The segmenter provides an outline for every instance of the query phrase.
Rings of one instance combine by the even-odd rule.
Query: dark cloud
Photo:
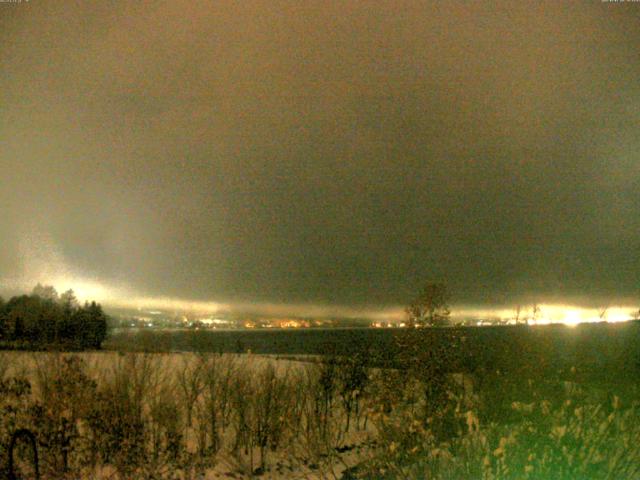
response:
[[[0,153],[2,206],[0,278],[39,278],[58,269],[144,294],[229,301],[391,305],[405,302],[424,279],[446,279],[460,302],[500,303],[525,298],[597,297],[616,299],[637,296],[640,283],[640,140],[637,133],[640,115],[639,9],[634,3],[482,3],[246,1],[242,2],[34,2],[0,5],[0,105]]]

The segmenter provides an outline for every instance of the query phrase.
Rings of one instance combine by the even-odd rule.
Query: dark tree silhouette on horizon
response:
[[[8,302],[0,301],[0,341],[8,348],[24,345],[40,347],[47,346],[68,346],[74,348],[99,348],[107,335],[107,317],[98,303],[93,302],[80,306],[71,289],[58,297],[55,288],[38,284],[30,295],[13,296]]]
[[[450,309],[449,304],[451,296],[446,284],[442,283],[427,283],[419,294],[409,306],[405,310],[407,317],[407,326],[412,327],[439,326],[444,326],[449,324]]]

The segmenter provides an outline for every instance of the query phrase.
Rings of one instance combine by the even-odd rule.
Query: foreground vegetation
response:
[[[326,358],[324,362],[292,362],[251,355],[210,354],[4,353],[0,363],[0,462],[7,465],[12,432],[25,427],[36,434],[41,478],[83,478],[162,479],[266,476],[272,478],[422,478],[525,479],[636,478],[640,464],[640,408],[632,382],[616,386],[585,385],[576,378],[543,376],[533,363],[527,369],[486,371],[481,375],[450,374],[444,366],[449,354],[435,347],[424,351],[423,339],[407,339],[405,369],[371,368],[372,352],[360,351],[351,356]],[[29,446],[19,442],[15,455],[21,469],[28,470],[32,462]]]

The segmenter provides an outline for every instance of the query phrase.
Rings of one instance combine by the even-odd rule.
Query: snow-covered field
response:
[[[313,361],[284,360],[266,356],[177,353],[159,354],[92,352],[73,354],[14,352],[3,352],[0,357],[0,374],[6,379],[25,378],[31,387],[20,394],[8,395],[0,403],[17,405],[16,411],[0,419],[0,428],[5,446],[12,429],[29,428],[35,432],[39,441],[40,468],[46,478],[58,478],[66,469],[68,478],[244,478],[259,475],[263,478],[339,478],[343,470],[356,464],[373,451],[375,427],[367,418],[371,410],[363,388],[370,382],[369,375],[360,365],[350,364],[325,366]]]

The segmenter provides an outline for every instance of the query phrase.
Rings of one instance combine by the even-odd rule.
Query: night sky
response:
[[[588,303],[640,303],[640,3],[568,2],[266,1],[114,1],[26,0],[0,5],[0,290],[10,291],[40,282],[97,285],[114,297],[140,296],[223,302],[384,308],[407,304],[425,281],[446,281],[456,304],[499,305],[533,301]]]

